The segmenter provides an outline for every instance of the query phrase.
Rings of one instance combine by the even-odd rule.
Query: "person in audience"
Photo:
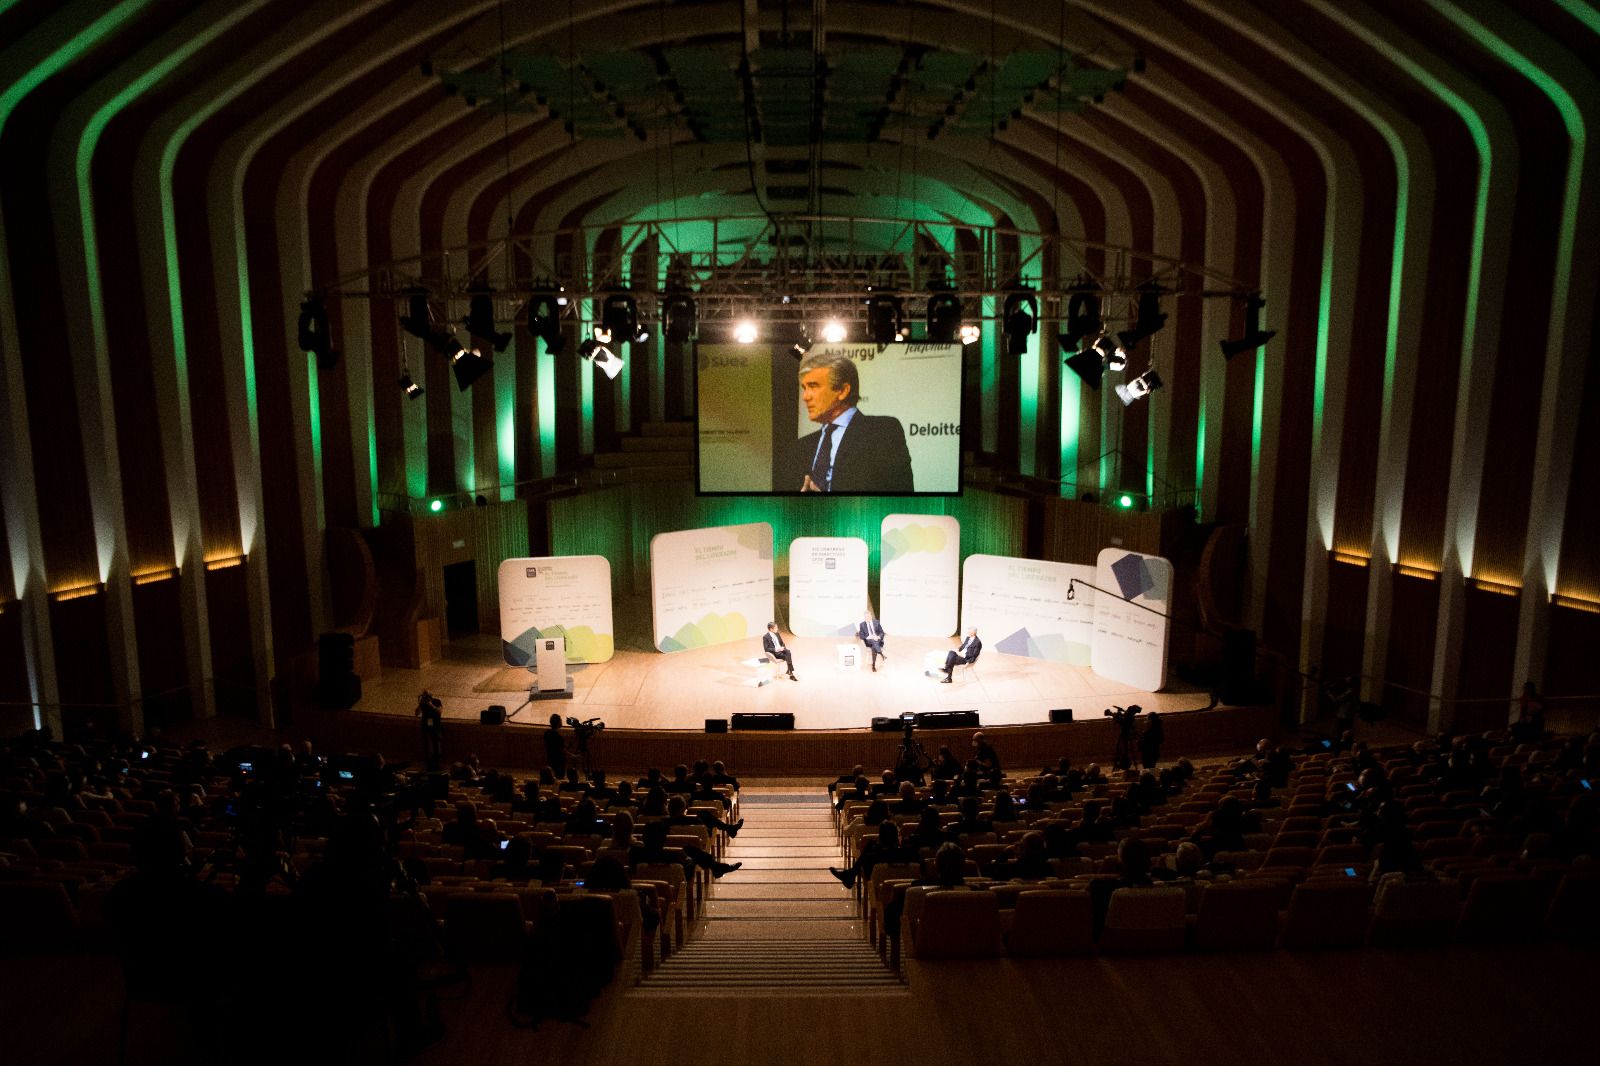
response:
[[[465,801],[456,804],[456,820],[445,826],[440,836],[445,845],[465,848],[466,859],[498,858],[500,835],[491,828],[479,822],[475,804]]]
[[[680,863],[683,867],[686,878],[692,879],[694,866],[707,869],[718,879],[740,868],[742,863],[721,863],[704,850],[692,845],[668,846],[667,841],[669,827],[666,821],[652,821],[643,826],[641,843],[629,849],[628,862],[629,872],[634,872],[641,863]]]
[[[1375,847],[1370,881],[1378,883],[1385,875],[1398,873],[1410,877],[1427,876],[1421,852],[1416,848],[1409,832],[1398,832]]]
[[[995,796],[990,820],[997,825],[1017,822],[1021,819],[1013,798],[1009,792],[1001,791]]]
[[[638,804],[636,800],[631,782],[624,780],[617,783],[615,793],[607,807],[608,811],[616,811],[626,809],[636,809]]]
[[[1245,811],[1237,796],[1229,795],[1224,797],[1202,823],[1191,839],[1200,846],[1209,861],[1213,861],[1218,851],[1237,851],[1245,849],[1244,835],[1248,832],[1259,831],[1259,819]]]
[[[963,771],[961,778],[951,789],[951,796],[958,799],[982,797],[983,787],[980,781],[979,770],[975,764],[969,764]]]
[[[841,790],[834,805],[836,810],[842,810],[846,803],[860,801],[871,801],[873,794],[870,781],[863,775],[858,775],[855,779],[851,789],[847,794]]]
[[[513,881],[528,881],[535,873],[530,864],[532,857],[532,848],[526,837],[517,836],[509,839],[500,853],[500,860],[493,869],[492,878]]]
[[[927,804],[932,807],[943,807],[950,806],[952,802],[949,792],[950,783],[947,779],[935,778],[930,785],[930,794]]]
[[[576,765],[569,765],[558,791],[562,793],[585,793],[589,790],[587,783],[582,781]]]
[[[669,796],[680,794],[686,795],[691,794],[695,791],[694,783],[688,779],[688,766],[680,763],[674,768],[673,779],[665,784],[664,788]]]
[[[611,837],[608,845],[610,849],[620,850],[625,852],[635,844],[634,837],[635,822],[633,817],[628,811],[622,811],[613,816],[611,828]]]
[[[1543,738],[1545,734],[1545,702],[1531,679],[1524,684],[1519,700],[1518,719],[1510,725],[1511,740],[1517,743],[1533,743]]]
[[[872,793],[876,796],[895,797],[899,791],[899,782],[892,768],[883,771],[879,782],[872,786]]]
[[[940,889],[962,889],[966,887],[966,854],[959,844],[947,842],[939,847],[933,859],[934,876],[930,878],[919,878],[911,882],[911,886],[922,886]],[[906,895],[897,892],[884,909],[884,928],[888,936],[894,939],[899,939]]]
[[[861,854],[848,869],[829,867],[829,873],[837,879],[848,889],[853,888],[858,877],[870,878],[873,870],[879,863],[914,863],[920,861],[920,854],[916,849],[902,845],[898,827],[893,821],[886,821],[879,826],[879,834],[876,841],[870,841]]]
[[[1003,772],[1000,759],[982,731],[977,731],[972,738],[973,760],[977,764],[980,775],[990,787],[998,787],[1003,777]]]
[[[935,781],[942,780],[953,780],[961,777],[962,765],[948,745],[941,745],[930,771],[931,776]]]
[[[960,803],[961,818],[950,830],[959,836],[990,833],[994,831],[993,822],[981,816],[980,800],[977,796],[964,796]]]
[[[667,816],[668,796],[663,786],[658,785],[651,788],[646,795],[640,809],[640,814],[647,818]]]
[[[924,850],[931,851],[935,850],[941,845],[951,840],[951,836],[944,831],[938,811],[931,807],[926,807],[921,813],[916,829],[907,842],[907,846],[918,850],[919,854]]]
[[[713,787],[725,787],[730,788],[735,792],[739,792],[739,782],[737,778],[727,773],[725,765],[720,759],[711,764],[711,771],[707,778],[707,782]]]
[[[1264,778],[1257,781],[1252,790],[1252,809],[1257,810],[1281,808],[1282,803],[1273,796],[1273,786],[1270,780]]]
[[[1094,929],[1097,939],[1104,928],[1106,915],[1112,894],[1119,888],[1148,887],[1154,883],[1150,875],[1150,857],[1148,849],[1142,840],[1136,837],[1128,837],[1119,842],[1117,853],[1118,875],[1115,879],[1108,878],[1096,879],[1090,883],[1090,895],[1094,918]]]
[[[709,831],[722,831],[730,838],[736,837],[744,823],[743,819],[731,824],[719,819],[709,811],[703,810],[689,811],[687,804],[682,796],[672,796],[668,803],[668,824],[675,827],[696,825],[705,827]]]
[[[872,800],[863,816],[863,823],[870,827],[876,827],[889,820],[890,816],[889,804],[880,797]]]
[[[911,815],[920,814],[924,808],[924,803],[918,798],[916,786],[910,781],[902,781],[899,787],[897,800],[888,807],[892,815]]]
[[[599,817],[596,803],[592,797],[586,795],[579,800],[565,824],[565,833],[574,835],[587,836],[606,832],[607,826]]]
[[[1098,763],[1091,763],[1083,770],[1082,784],[1089,787],[1106,784],[1108,781]]]
[[[1014,847],[1014,857],[993,864],[990,869],[990,876],[997,880],[1040,880],[1054,875],[1044,833],[1037,831],[1028,831]]]
[[[587,795],[597,804],[615,799],[616,791],[608,786],[605,770],[595,769],[590,772],[590,787]]]

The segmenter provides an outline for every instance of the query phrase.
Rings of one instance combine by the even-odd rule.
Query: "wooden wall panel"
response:
[[[1517,634],[1519,597],[1486,591],[1470,586],[1466,589],[1464,629],[1458,689],[1459,704],[1454,719],[1457,730],[1463,732],[1501,727],[1506,724],[1510,697],[1514,688],[1520,689],[1521,681],[1511,677]]]
[[[193,700],[190,692],[185,649],[187,643],[183,624],[179,581],[175,578],[135,586],[132,591],[134,617],[138,641],[138,661],[146,728],[164,726],[190,717]]]
[[[1334,561],[1331,556],[1325,564],[1329,567],[1327,610],[1323,646],[1320,653],[1321,674],[1325,678],[1339,678],[1361,673],[1368,578],[1368,568]]]
[[[1428,700],[1424,694],[1431,691],[1435,640],[1440,593],[1439,581],[1393,573],[1390,578],[1392,585],[1391,620],[1387,650],[1386,687],[1379,701],[1391,714],[1415,726],[1425,725],[1428,714]]]
[[[255,692],[266,682],[256,677],[248,617],[247,564],[206,572],[205,577],[209,629],[207,634],[211,647],[214,691],[218,713],[223,716],[253,718],[256,714]]]

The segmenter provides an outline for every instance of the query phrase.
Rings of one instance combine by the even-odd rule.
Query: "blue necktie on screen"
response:
[[[830,490],[832,459],[832,439],[836,426],[830,422],[825,429],[809,475],[814,485],[821,491],[826,492]]]

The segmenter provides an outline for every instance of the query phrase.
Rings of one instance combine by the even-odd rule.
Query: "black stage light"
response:
[[[408,399],[416,399],[422,395],[424,391],[423,387],[412,378],[407,370],[400,376],[398,384],[405,392]]]
[[[953,291],[941,290],[931,293],[928,299],[926,315],[927,339],[930,343],[951,343],[959,336],[962,325],[962,306],[960,298]]]
[[[664,315],[664,331],[666,340],[670,343],[681,344],[693,339],[697,330],[697,305],[693,296],[683,292],[669,293],[666,300]]]
[[[473,337],[492,340],[495,353],[504,352],[507,346],[513,338],[513,334],[497,332],[492,290],[476,285],[471,291],[468,316],[462,319],[462,323]]]
[[[1260,313],[1264,307],[1265,301],[1259,294],[1251,294],[1246,303],[1245,335],[1237,340],[1226,340],[1219,342],[1224,358],[1230,360],[1236,355],[1259,348],[1275,336],[1275,331],[1265,331],[1260,328]]]
[[[1119,346],[1125,351],[1130,351],[1141,341],[1163,328],[1168,316],[1160,310],[1161,288],[1153,281],[1148,281],[1139,286],[1136,319],[1133,328],[1118,334]]]
[[[874,342],[881,345],[905,340],[902,312],[902,303],[899,297],[891,294],[881,294],[869,297],[867,301],[869,331]]]
[[[605,344],[591,337],[579,346],[580,357],[591,362],[595,367],[605,373],[608,379],[615,379],[624,367],[624,360]]]
[[[1061,349],[1068,351],[1076,351],[1084,339],[1102,330],[1101,304],[1098,294],[1099,286],[1090,279],[1079,279],[1069,290],[1066,330],[1059,335]]]
[[[560,354],[564,348],[565,338],[560,321],[561,309],[565,304],[565,297],[554,291],[538,291],[531,296],[528,303],[528,322],[530,331],[544,343],[546,352],[553,355]]]
[[[602,307],[601,324],[595,331],[595,338],[603,344],[607,344],[614,340],[641,343],[649,339],[649,331],[639,321],[636,302],[629,293],[613,293],[606,297]],[[602,329],[611,336],[602,335]]]
[[[464,392],[493,367],[492,360],[477,350],[463,348],[459,341],[450,333],[441,333],[430,339],[431,343],[448,358],[460,391]]]
[[[1024,289],[1010,293],[1005,300],[1002,320],[1007,354],[1014,357],[1023,355],[1027,348],[1027,338],[1037,330],[1038,306],[1036,297],[1032,290]]]
[[[312,295],[302,303],[298,321],[298,341],[302,351],[314,354],[320,370],[330,370],[338,364],[341,353],[332,348],[327,312],[320,298]]]
[[[400,316],[399,323],[406,333],[428,342],[433,338],[433,331],[431,315],[428,303],[428,291],[424,288],[411,288],[404,291],[408,302],[408,314]]]
[[[1105,368],[1101,353],[1092,346],[1075,353],[1064,360],[1066,366],[1070,369],[1086,384],[1095,391],[1100,389]]]

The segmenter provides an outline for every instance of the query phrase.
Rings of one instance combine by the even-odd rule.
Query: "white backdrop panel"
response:
[[[956,632],[959,583],[960,524],[954,517],[941,515],[890,514],[883,518],[880,529],[880,551],[879,616],[887,632],[892,635],[947,637]]]
[[[868,550],[864,539],[851,537],[803,537],[792,540],[789,553],[789,628],[796,636],[829,636],[854,634],[867,606]]]
[[[1067,597],[1070,579],[1096,583],[1096,569],[1092,566],[977,554],[964,560],[961,604],[962,632],[976,626],[987,648],[1010,654],[1082,666],[1090,666],[1094,616],[1094,592],[1086,586],[1078,586],[1071,601]]]
[[[497,571],[503,658],[508,666],[528,666],[534,659],[534,641],[542,637],[565,637],[568,663],[596,663],[610,660],[614,652],[614,629],[610,563],[600,555],[558,557],[518,558],[503,560]]]
[[[657,534],[651,541],[652,616],[655,645],[662,652],[673,652],[760,636],[775,615],[772,526],[764,522]]]
[[[1096,595],[1095,622],[1091,667],[1100,676],[1152,692],[1165,688],[1173,575],[1173,565],[1164,558],[1109,548],[1098,553],[1096,585],[1117,595]]]

